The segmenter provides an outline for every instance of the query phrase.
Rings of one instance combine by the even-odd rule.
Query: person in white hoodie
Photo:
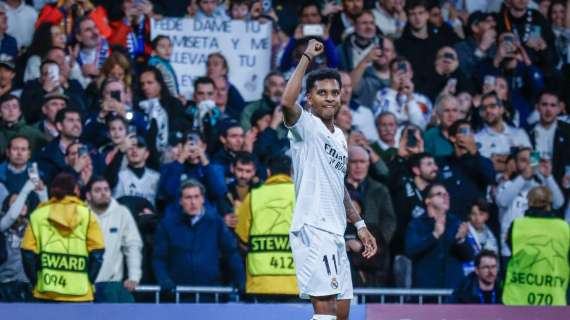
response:
[[[392,112],[396,117],[398,121],[398,125],[402,125],[406,123],[414,124],[423,130],[425,130],[431,118],[432,108],[432,103],[429,98],[422,94],[416,92],[413,80],[414,74],[410,62],[404,58],[398,57],[393,60],[390,64],[390,69],[391,75],[390,82],[390,86],[378,91],[376,98],[372,107],[375,116],[387,111]]]
[[[142,253],[143,243],[135,221],[129,210],[111,197],[111,189],[107,180],[102,177],[94,177],[87,186],[86,198],[90,209],[95,213],[104,236],[105,248],[103,264],[95,282],[96,291],[95,296],[95,302],[122,302],[126,303],[135,302],[131,292],[135,290],[142,276]],[[125,259],[128,271],[128,275],[125,281],[124,271]]]

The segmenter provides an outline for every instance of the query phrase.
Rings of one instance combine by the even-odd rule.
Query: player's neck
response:
[[[334,119],[329,120],[323,119],[321,117],[321,120],[328,130],[332,133],[336,132],[335,131],[334,123]]]

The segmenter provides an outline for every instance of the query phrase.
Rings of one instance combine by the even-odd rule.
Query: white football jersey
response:
[[[342,131],[337,127],[331,132],[320,119],[304,109],[299,119],[289,130],[289,137],[291,144],[293,171],[293,178],[295,185],[296,201],[291,231],[298,231],[305,224],[339,235],[344,235],[346,227],[346,212],[344,206],[344,179],[347,171],[348,157],[347,141]]]

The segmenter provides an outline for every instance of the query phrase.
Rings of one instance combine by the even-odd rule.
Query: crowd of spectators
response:
[[[0,6],[0,228],[9,255],[0,266],[0,300],[24,299],[27,280],[18,249],[30,214],[46,196],[46,188],[60,171],[76,176],[83,198],[100,219],[108,252],[96,283],[124,281],[124,288],[132,291],[137,284],[157,284],[167,291],[178,285],[245,285],[244,250],[234,232],[240,218],[237,210],[250,190],[267,180],[267,164],[273,157],[290,153],[280,102],[288,78],[301,57],[309,39],[316,38],[324,42],[324,54],[313,61],[311,68],[337,68],[342,74],[342,107],[335,120],[348,139],[349,153],[346,187],[379,243],[380,253],[366,262],[357,255],[362,246],[346,231],[355,287],[457,288],[483,266],[504,269],[510,256],[509,231],[512,223],[528,209],[527,193],[541,185],[551,190],[553,215],[570,221],[570,120],[567,116],[570,92],[570,0],[475,0],[459,1],[413,0],[272,1],[250,0],[98,0],[2,0]],[[229,76],[228,52],[212,52],[207,58],[205,75],[194,80],[192,96],[184,96],[171,63],[173,44],[164,34],[150,39],[150,21],[167,17],[191,17],[195,19],[252,20],[271,24],[271,71],[264,76],[262,96],[246,102]],[[106,213],[120,210],[120,217],[104,220]]]

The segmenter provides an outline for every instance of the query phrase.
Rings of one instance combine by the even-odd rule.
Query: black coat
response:
[[[562,179],[565,173],[565,167],[570,165],[570,124],[562,121],[557,121],[557,128],[555,132],[552,160],[553,175],[557,183],[561,186]],[[528,132],[533,148],[536,148],[535,124]]]
[[[455,304],[484,304],[484,301],[482,301],[482,293],[479,287],[478,278],[474,272],[467,276],[453,292],[452,296],[450,296],[447,302]],[[502,304],[502,290],[500,285],[496,282],[493,296],[495,297],[493,304]]]

